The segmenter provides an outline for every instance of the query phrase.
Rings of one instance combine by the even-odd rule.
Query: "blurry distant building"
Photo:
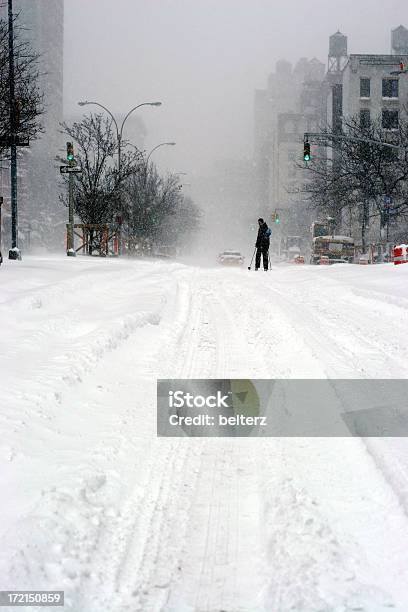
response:
[[[126,121],[123,135],[123,139],[128,142],[137,147],[142,152],[145,148],[145,142],[147,134],[146,126],[141,116],[136,114],[130,116]],[[118,115],[119,126],[125,117]]]
[[[267,89],[255,91],[255,133],[254,154],[257,209],[265,215],[277,209],[287,209],[303,198],[300,192],[304,172],[297,167],[302,158],[303,132],[316,130],[326,115],[326,99],[324,82],[325,72],[325,65],[315,58],[311,60],[302,57],[293,68],[289,62],[281,61],[277,63],[275,72],[269,76]]]
[[[45,113],[41,118],[44,128],[44,133],[26,149],[19,149],[18,193],[20,240],[23,250],[27,245],[27,239],[30,234],[33,244],[45,244],[51,247],[62,246],[66,211],[59,201],[59,164],[55,159],[61,146],[60,123],[63,117],[63,44],[64,10],[63,0],[13,0],[13,11],[19,14],[20,36],[29,41],[34,51],[40,54],[41,87],[45,95]],[[9,177],[7,171],[2,171],[2,188],[6,201],[9,194]],[[7,5],[3,3],[0,14],[7,17]]]
[[[269,76],[267,89],[255,91],[255,108],[254,153],[256,200],[259,211],[288,210],[292,225],[299,225],[296,211],[301,211],[302,196],[300,188],[306,176],[299,164],[302,159],[302,144],[304,132],[319,131],[320,126],[327,125],[335,132],[342,131],[343,118],[358,116],[363,125],[379,117],[385,130],[397,128],[400,117],[407,115],[408,83],[406,76],[391,75],[392,71],[398,70],[401,61],[408,67],[408,30],[402,25],[391,31],[391,53],[387,55],[377,54],[348,54],[348,37],[338,31],[330,37],[327,71],[321,61],[301,58],[293,69],[290,63],[283,61],[277,63],[275,73]],[[318,155],[325,155],[325,149],[321,148]]]
[[[242,244],[246,245],[248,241],[248,235],[254,220],[254,210],[256,206],[253,200],[254,189],[253,182],[253,161],[249,159],[224,159],[216,162],[210,176],[194,177],[191,189],[191,195],[202,211],[203,215],[202,224],[206,239],[205,248],[215,253],[226,248],[239,248]]]

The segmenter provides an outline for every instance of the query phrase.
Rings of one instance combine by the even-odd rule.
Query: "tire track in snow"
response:
[[[236,440],[206,440],[192,439],[187,442],[202,447],[200,468],[196,487],[189,513],[191,517],[181,563],[181,573],[178,581],[171,585],[167,603],[163,608],[166,612],[197,611],[203,612],[219,610],[234,611],[249,609],[243,602],[245,597],[239,586],[242,574],[239,570],[248,555],[247,541],[248,533],[252,542],[257,540],[258,524],[256,511],[247,518],[244,536],[240,530],[241,517],[239,512],[241,472],[248,478],[248,471],[239,465],[241,460]],[[234,375],[241,365],[243,344],[240,333],[231,317],[225,304],[214,289],[212,279],[204,277],[199,289],[195,288],[194,293],[201,293],[204,314],[200,322],[205,325],[203,333],[213,332],[215,340],[215,359],[209,372],[210,377],[226,377]],[[252,578],[246,583],[247,593],[251,593],[251,604],[254,585],[251,572],[246,571]],[[202,335],[197,341],[198,351],[203,350]],[[244,460],[244,468],[252,460],[250,456]],[[193,318],[192,328],[197,330],[197,320]],[[189,343],[196,339],[189,336]],[[197,369],[191,372],[197,376]]]
[[[200,453],[188,439],[160,439],[153,442],[154,451],[149,476],[145,479],[144,494],[140,499],[140,486],[129,497],[123,510],[125,519],[122,523],[121,550],[115,552],[115,567],[110,571],[117,594],[117,605],[128,599],[131,603],[131,609],[145,611],[159,609],[165,600],[167,587],[177,572],[180,546],[183,539],[183,526],[187,524],[186,512],[188,508],[194,481],[197,476]],[[187,282],[178,283],[175,300],[169,305],[161,323],[172,327],[163,334],[170,340],[174,351],[160,368],[163,372],[171,368],[173,375],[188,377],[194,370],[200,344],[201,298],[199,292],[193,291]],[[114,537],[110,545],[115,543]]]

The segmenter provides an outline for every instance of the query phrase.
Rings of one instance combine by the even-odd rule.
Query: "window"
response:
[[[333,253],[341,253],[343,250],[343,244],[334,242],[330,242],[328,246],[329,246],[329,251]]]
[[[362,110],[360,110],[360,127],[363,128],[368,128],[370,125],[370,110],[366,109]]]
[[[371,92],[371,86],[370,88],[371,82],[369,78],[362,77],[364,78],[360,78],[360,97],[365,98],[370,98]]]
[[[399,123],[399,111],[397,110],[383,110],[382,113],[382,127],[385,129],[398,129]]]
[[[392,79],[386,78],[382,80],[382,98],[398,98],[399,94],[399,79]]]

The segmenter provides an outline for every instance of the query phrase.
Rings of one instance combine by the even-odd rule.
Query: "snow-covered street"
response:
[[[287,611],[408,610],[408,447],[405,438],[233,438],[156,438],[156,382],[158,378],[408,378],[408,266],[273,266],[272,272],[250,272],[246,269],[200,268],[173,262],[54,257],[27,257],[21,262],[8,262],[0,268],[0,307],[1,335],[0,398],[1,456],[0,589],[64,589],[66,610],[77,612],[236,612]]]

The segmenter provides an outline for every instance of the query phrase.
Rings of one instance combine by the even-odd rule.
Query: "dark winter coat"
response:
[[[264,249],[269,248],[270,242],[270,238],[268,233],[267,233],[269,228],[268,227],[265,221],[260,226],[258,232],[256,244],[257,249],[258,248],[262,248]]]

